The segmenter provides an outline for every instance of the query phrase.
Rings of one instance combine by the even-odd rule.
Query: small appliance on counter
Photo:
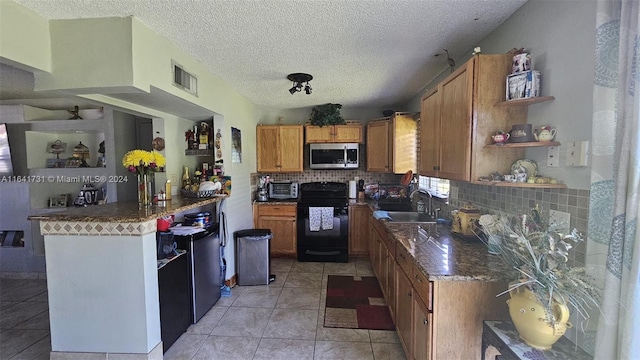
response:
[[[256,201],[261,202],[265,202],[269,201],[268,191],[269,177],[267,176],[260,176],[258,179],[257,189],[256,194]]]
[[[273,181],[268,184],[269,191],[268,194],[268,199],[283,199],[281,200],[290,199],[297,199],[298,197],[299,183],[290,181]]]

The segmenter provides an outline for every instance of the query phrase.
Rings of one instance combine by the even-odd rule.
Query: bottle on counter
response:
[[[417,212],[422,213],[424,213],[426,210],[424,201],[423,201],[421,197],[417,202],[416,207]]]
[[[165,184],[165,190],[166,200],[171,200],[171,195],[172,191],[171,186],[171,181],[172,180],[168,179]]]

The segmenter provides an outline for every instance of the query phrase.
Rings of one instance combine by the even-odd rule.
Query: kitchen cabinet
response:
[[[367,156],[367,171],[376,172],[403,174],[410,170],[415,172],[417,165],[417,124],[412,113],[399,113],[399,112],[390,117],[372,120],[367,125],[367,138],[366,142]]]
[[[422,175],[462,181],[476,181],[481,176],[486,176],[496,171],[503,174],[510,173],[510,166],[517,160],[524,157],[524,150],[520,148],[511,148],[507,151],[494,152],[484,146],[492,143],[491,138],[497,131],[509,131],[514,124],[524,124],[527,120],[526,106],[496,106],[505,96],[505,78],[511,71],[512,54],[480,54],[474,56],[445,79],[435,88],[428,91],[421,99],[421,118],[420,141],[421,157],[419,173]]]
[[[432,317],[430,312],[419,296],[414,296],[412,300],[412,307],[413,311],[412,318],[412,330],[413,334],[412,339],[413,342],[411,352],[414,360],[426,360],[431,358],[431,329]]]
[[[349,123],[344,125],[328,125],[320,127],[321,126],[307,125],[305,127],[305,144],[316,143],[363,143],[363,134],[362,125],[359,123]]]
[[[365,205],[349,205],[349,256],[359,256],[368,255],[369,251],[368,237],[369,231],[369,219],[371,216],[371,211],[369,207]]]
[[[412,346],[412,335],[413,295],[413,290],[408,277],[399,265],[397,265],[396,270],[396,310],[395,323],[398,336],[407,356],[408,359],[412,359],[412,354],[411,350]]]
[[[386,303],[392,305],[392,315],[398,336],[408,359],[422,360],[455,358],[468,359],[480,359],[480,351],[482,339],[482,322],[486,319],[508,319],[508,310],[504,298],[495,298],[508,286],[505,282],[473,280],[458,280],[437,278],[433,280],[418,266],[411,252],[390,233],[384,225],[384,221],[377,220],[370,216],[370,255],[374,270],[384,294]],[[387,267],[383,269],[381,264],[385,257],[387,262]],[[424,252],[421,256],[430,256]],[[388,267],[393,265],[393,271]]]
[[[279,204],[275,205],[263,204],[254,204],[254,227],[262,229],[270,229],[272,233],[272,238],[270,241],[270,252],[273,257],[296,257],[297,253],[296,230],[296,213],[297,207],[295,203],[289,204]]]
[[[257,155],[257,172],[303,172],[303,125],[258,125],[256,131]]]

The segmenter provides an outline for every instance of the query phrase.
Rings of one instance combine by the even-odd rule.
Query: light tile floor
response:
[[[271,273],[276,274],[276,280],[269,285],[251,286],[237,286],[233,288],[231,297],[223,297],[197,324],[191,325],[164,355],[164,359],[266,359],[270,360],[327,359],[406,359],[395,331],[389,331],[327,328],[323,327],[326,292],[327,274],[374,276],[370,264],[367,259],[356,259],[346,263],[301,263],[294,260],[274,259],[271,264]],[[0,359],[23,359],[36,360],[49,358],[50,344],[46,280],[30,280],[0,279]]]

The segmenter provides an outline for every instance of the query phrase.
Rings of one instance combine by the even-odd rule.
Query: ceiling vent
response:
[[[173,85],[193,95],[197,96],[197,77],[194,75],[188,72],[179,64],[172,60]]]

